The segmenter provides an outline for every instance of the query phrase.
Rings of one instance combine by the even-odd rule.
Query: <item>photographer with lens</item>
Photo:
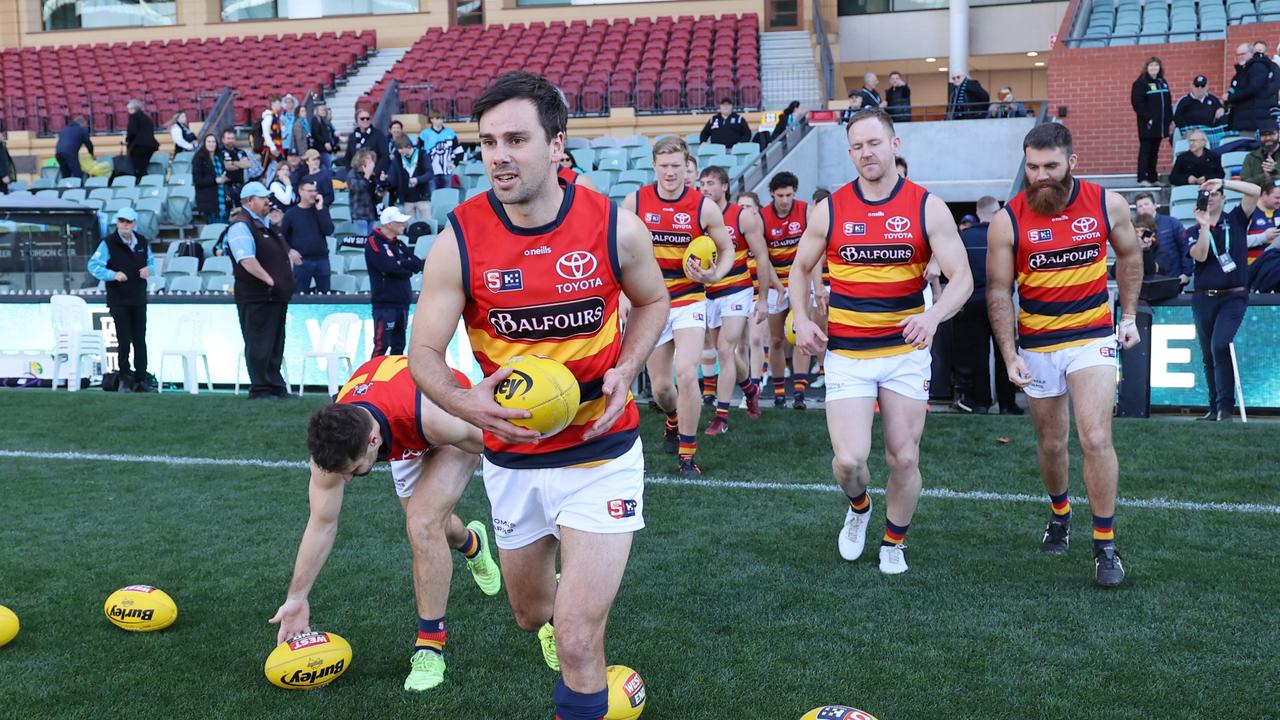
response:
[[[1230,345],[1243,320],[1248,302],[1248,268],[1247,251],[1249,218],[1256,207],[1260,192],[1259,186],[1249,183],[1214,179],[1201,184],[1195,211],[1196,226],[1189,231],[1190,255],[1195,262],[1192,310],[1203,358],[1209,397],[1209,411],[1199,420],[1212,421],[1231,421],[1234,407],[1235,391]],[[1223,212],[1226,189],[1242,193],[1240,203],[1228,213]]]

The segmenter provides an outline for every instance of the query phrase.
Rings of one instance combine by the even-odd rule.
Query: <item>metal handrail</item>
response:
[[[211,134],[220,138],[222,131],[234,127],[234,104],[235,92],[229,87],[225,87],[220,94],[208,116],[204,121],[198,139],[198,147],[203,147],[204,138]]]
[[[383,94],[373,115],[372,126],[378,128],[384,128],[389,127],[394,115],[399,114],[402,107],[399,95],[399,88],[400,84],[398,80],[392,79]]]
[[[793,129],[770,141],[763,151],[753,158],[737,177],[730,182],[735,193],[743,192],[762,181],[768,176],[770,169],[777,166],[790,151],[812,131],[813,127],[808,122],[807,118],[802,118]]]
[[[821,61],[821,69],[825,92],[825,99],[830,102],[835,96],[834,62],[823,19],[819,0],[812,0],[814,31],[818,39]]]

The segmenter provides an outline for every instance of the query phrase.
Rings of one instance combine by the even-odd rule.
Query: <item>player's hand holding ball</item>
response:
[[[526,410],[501,406],[494,398],[498,388],[512,373],[512,368],[508,366],[501,368],[468,390],[460,390],[459,400],[452,409],[455,415],[478,427],[483,431],[491,433],[504,443],[515,444],[535,442],[539,437],[539,432],[512,424],[511,420],[528,419],[532,415]]]
[[[277,612],[268,622],[279,625],[276,643],[281,643],[288,639],[301,634],[310,632],[309,621],[309,604],[307,600],[303,599],[288,598],[280,607]]]
[[[715,272],[715,268],[718,258],[718,253],[714,240],[707,235],[701,235],[694,238],[685,250],[683,257],[686,276],[694,282],[705,284],[712,283],[720,279]]]

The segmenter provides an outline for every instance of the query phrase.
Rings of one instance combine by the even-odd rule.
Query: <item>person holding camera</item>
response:
[[[1195,262],[1192,310],[1203,359],[1209,398],[1209,411],[1199,420],[1212,421],[1231,421],[1234,406],[1235,390],[1230,346],[1243,320],[1248,302],[1248,270],[1247,251],[1249,219],[1256,207],[1261,190],[1258,186],[1250,183],[1212,179],[1201,185],[1195,211],[1196,226],[1189,231],[1190,255]],[[1243,194],[1239,204],[1228,213],[1223,213],[1226,188]]]

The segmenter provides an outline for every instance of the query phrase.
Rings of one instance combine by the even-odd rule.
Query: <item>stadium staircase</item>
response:
[[[761,52],[760,57],[763,103],[766,110],[780,110],[793,100],[801,101],[803,107],[809,109],[826,107],[821,98],[820,81],[810,32],[805,31],[765,32],[761,37]]]
[[[348,77],[346,83],[340,86],[333,93],[326,93],[326,103],[331,109],[335,127],[343,135],[351,133],[355,126],[355,110],[358,103],[410,49],[406,48],[383,48],[370,55],[365,65]],[[368,107],[371,112],[374,107]]]

